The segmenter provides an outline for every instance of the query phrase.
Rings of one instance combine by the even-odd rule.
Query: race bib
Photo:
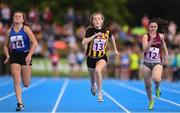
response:
[[[93,49],[95,51],[104,51],[104,48],[106,41],[105,39],[96,39],[94,40]]]
[[[160,52],[159,48],[151,47],[150,47],[149,51],[146,53],[145,60],[149,62],[160,62],[159,50]]]
[[[12,49],[17,49],[24,48],[25,47],[23,37],[20,35],[16,36],[11,36],[10,41],[11,41],[11,45]]]

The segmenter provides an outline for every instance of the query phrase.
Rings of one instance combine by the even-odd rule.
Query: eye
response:
[[[150,28],[157,28],[157,26],[150,26]]]

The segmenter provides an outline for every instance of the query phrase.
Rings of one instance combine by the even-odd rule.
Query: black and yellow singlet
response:
[[[101,29],[96,29],[92,27],[91,27],[87,29],[85,34],[85,38],[89,38],[90,37],[96,33],[101,32],[102,34],[102,36],[98,36],[94,38],[91,42],[88,43],[86,51],[86,55],[93,58],[99,58],[105,55],[107,51],[107,48],[108,38],[111,37],[111,34],[110,34],[108,29],[103,28]]]

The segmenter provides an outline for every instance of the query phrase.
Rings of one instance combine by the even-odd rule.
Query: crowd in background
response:
[[[81,67],[85,59],[84,48],[81,43],[83,37],[87,26],[90,13],[89,11],[85,11],[80,13],[76,11],[73,7],[68,7],[64,18],[59,18],[65,22],[61,23],[57,21],[53,21],[53,14],[50,7],[46,6],[42,12],[36,7],[32,6],[26,14],[28,23],[30,27],[34,33],[39,43],[39,45],[35,53],[34,57],[45,58],[49,58],[53,63],[61,58],[67,58],[69,65],[73,71],[73,67],[77,65]],[[108,48],[109,52],[108,53],[108,57],[109,59],[107,68],[105,71],[107,77],[115,77],[121,79],[138,79],[136,80],[143,78],[139,70],[142,63],[143,52],[142,51],[141,38],[143,34],[147,32],[147,27],[149,19],[149,16],[143,16],[141,22],[142,26],[133,27],[126,25],[120,25],[114,21],[110,22],[104,25],[108,26],[111,32],[115,37],[117,45],[120,55],[119,57],[115,56],[112,50],[110,45]],[[180,32],[177,32],[177,25],[172,21],[168,21],[167,27],[167,31],[165,33],[166,41],[169,53],[169,64],[166,66],[164,66],[163,79],[174,81],[178,81],[180,78]],[[4,74],[7,70],[5,66],[3,66],[3,61],[4,55],[2,49],[3,43],[6,37],[6,33],[11,26],[12,20],[12,16],[13,12],[10,6],[4,3],[0,3],[0,54],[1,58],[0,67],[0,74]],[[68,46],[62,49],[54,46],[54,42],[58,42],[58,41],[62,42]]]

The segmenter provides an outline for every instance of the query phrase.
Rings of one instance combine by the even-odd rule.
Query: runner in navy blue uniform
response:
[[[17,100],[17,106],[16,111],[21,111],[24,107],[22,100],[21,85],[20,87],[21,79],[21,74],[22,76],[22,81],[24,86],[27,87],[29,86],[30,82],[31,74],[32,56],[38,44],[36,39],[33,33],[29,27],[27,25],[25,15],[23,12],[17,11],[16,13],[15,11],[13,18],[13,22],[12,26],[8,32],[7,35],[4,45],[4,50],[6,57],[4,63],[8,63],[6,62],[10,61],[10,66],[12,75],[14,82],[14,88]],[[31,48],[30,45],[30,41],[31,43]],[[9,46],[10,44],[10,48]]]

